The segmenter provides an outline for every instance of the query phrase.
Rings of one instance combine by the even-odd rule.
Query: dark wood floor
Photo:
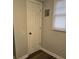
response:
[[[28,58],[25,59],[58,59],[54,57],[49,55],[49,54],[46,53],[41,50],[40,50],[36,52],[31,54],[31,56],[30,54]]]

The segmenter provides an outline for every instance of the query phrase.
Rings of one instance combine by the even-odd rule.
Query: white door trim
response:
[[[30,2],[37,3],[35,4],[40,4],[41,6],[42,2],[40,2],[33,0],[27,0]]]

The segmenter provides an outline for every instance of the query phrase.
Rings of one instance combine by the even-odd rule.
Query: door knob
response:
[[[30,35],[33,33],[29,32],[29,36]]]

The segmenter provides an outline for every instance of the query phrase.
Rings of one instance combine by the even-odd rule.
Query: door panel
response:
[[[42,10],[41,12],[42,8],[42,5],[31,2],[29,2],[27,8],[27,31],[28,35],[27,33],[28,37],[28,52],[31,53],[32,53],[40,49],[41,35],[41,28],[40,30],[41,26],[41,22],[42,16]],[[31,33],[30,34],[30,32],[31,32]]]

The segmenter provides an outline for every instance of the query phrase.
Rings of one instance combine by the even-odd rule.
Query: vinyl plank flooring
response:
[[[28,58],[25,59],[58,59],[54,57],[49,55],[49,54],[46,53],[41,50],[40,50],[36,52],[31,54],[31,56],[30,54]]]

